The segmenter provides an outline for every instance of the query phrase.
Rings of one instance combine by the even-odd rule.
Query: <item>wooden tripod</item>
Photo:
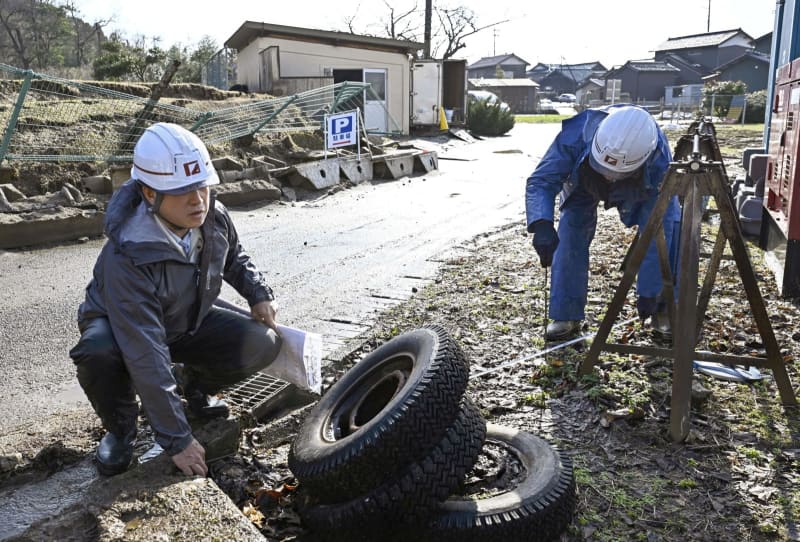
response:
[[[674,359],[670,422],[670,433],[674,441],[684,441],[690,428],[691,384],[694,360],[711,361],[731,365],[743,365],[770,369],[773,373],[783,405],[795,406],[797,402],[754,274],[727,186],[727,179],[712,132],[707,129],[696,130],[692,138],[692,153],[687,160],[671,163],[665,176],[660,194],[648,222],[631,247],[626,259],[621,280],[584,361],[579,369],[579,376],[590,373],[602,351],[668,357]],[[752,313],[766,351],[766,357],[723,354],[695,350],[726,243],[730,245]],[[658,248],[673,339],[672,347],[656,347],[609,343],[607,339],[653,238]],[[683,208],[679,249],[679,292],[675,300],[663,226],[663,218],[670,200],[675,194],[683,199]],[[697,289],[699,268],[701,223],[703,211],[703,196],[713,196],[719,211],[721,223],[699,295]],[[685,138],[676,148],[676,155],[687,146]],[[713,159],[704,160],[704,155]]]

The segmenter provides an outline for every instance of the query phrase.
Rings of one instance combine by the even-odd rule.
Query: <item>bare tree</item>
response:
[[[419,21],[414,19],[419,13],[415,2],[412,7],[402,11],[399,11],[391,5],[388,1],[384,0],[384,4],[389,11],[389,17],[384,22],[384,31],[387,36],[394,39],[401,39],[415,41],[419,33]]]
[[[31,0],[29,4],[29,22],[32,40],[34,45],[33,50],[35,66],[40,69],[50,66],[64,65],[64,46],[68,39],[70,30],[63,7],[57,5],[51,0]]]
[[[453,57],[456,53],[467,45],[465,39],[479,32],[503,23],[508,22],[508,20],[499,21],[482,26],[478,26],[475,14],[472,10],[463,6],[452,8],[435,8],[439,24],[439,32],[445,35],[444,46],[444,51],[441,56],[442,59],[447,59]],[[434,49],[438,51],[440,47],[438,46]]]
[[[74,1],[68,1],[61,4],[68,16],[73,28],[74,49],[75,65],[79,66],[83,65],[87,59],[87,50],[94,38],[102,35],[102,29],[110,24],[114,19],[110,17],[106,19],[99,19],[90,24],[83,21],[81,14]]]
[[[0,3],[0,25],[8,38],[8,47],[10,47],[12,55],[16,58],[23,69],[29,69],[33,60],[33,52],[29,49],[27,27],[27,22],[29,18],[29,12],[26,0],[2,0]]]
[[[471,9],[461,6],[451,8],[446,6],[434,6],[436,25],[431,31],[435,41],[431,46],[435,56],[442,50],[441,59],[447,59],[453,57],[457,52],[466,47],[466,39],[482,31],[509,21],[503,20],[484,25],[480,25],[475,14]],[[416,2],[402,9],[395,7],[398,2],[391,3],[387,0],[382,0],[388,11],[380,22],[380,35],[396,39],[403,39],[413,41],[420,41],[423,34],[425,19],[425,10],[419,9]],[[354,14],[345,18],[345,23],[351,33],[360,33],[372,35],[367,31],[358,32],[356,22],[359,10],[358,8]]]

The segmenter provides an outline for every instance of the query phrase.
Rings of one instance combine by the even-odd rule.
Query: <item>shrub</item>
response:
[[[767,99],[767,94],[766,90],[760,90],[746,95],[745,123],[763,123],[765,119]]]
[[[713,104],[714,111],[710,113],[720,118],[727,117],[731,104],[734,95],[744,95],[746,92],[746,84],[741,81],[720,81],[712,83],[707,83],[703,89],[703,110],[710,111]]]
[[[469,104],[468,109],[467,128],[474,133],[479,135],[494,136],[503,135],[513,128],[515,121],[513,113],[509,109],[505,108],[499,103],[491,104],[484,100],[477,100]]]

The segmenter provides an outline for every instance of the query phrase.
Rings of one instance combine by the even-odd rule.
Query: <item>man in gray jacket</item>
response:
[[[69,354],[76,364],[78,380],[107,432],[102,439],[95,455],[99,472],[110,476],[125,471],[131,462],[137,429],[138,395],[157,442],[184,474],[207,475],[204,449],[193,436],[177,387],[180,383],[190,414],[199,417],[228,416],[228,406],[213,396],[223,387],[241,380],[270,364],[278,354],[282,339],[277,335],[273,292],[241,246],[229,213],[210,193],[209,186],[220,183],[205,146],[196,135],[177,125],[159,122],[146,129],[135,145],[131,178],[110,198],[105,223],[107,240],[97,260],[77,318],[82,337]],[[224,280],[249,302],[252,318],[214,305]],[[173,363],[183,367],[181,382],[176,382]]]

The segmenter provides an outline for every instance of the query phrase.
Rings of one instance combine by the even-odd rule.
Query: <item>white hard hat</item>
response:
[[[609,180],[616,180],[626,177],[642,166],[656,148],[658,140],[658,128],[655,121],[646,110],[634,106],[625,106],[612,109],[600,123],[592,140],[590,156],[590,166]]]
[[[194,134],[181,126],[175,124],[160,122],[148,127],[139,138],[134,149],[131,177],[160,193],[172,195],[182,194],[208,186],[219,184],[219,178],[212,164],[208,150],[201,140]]]

